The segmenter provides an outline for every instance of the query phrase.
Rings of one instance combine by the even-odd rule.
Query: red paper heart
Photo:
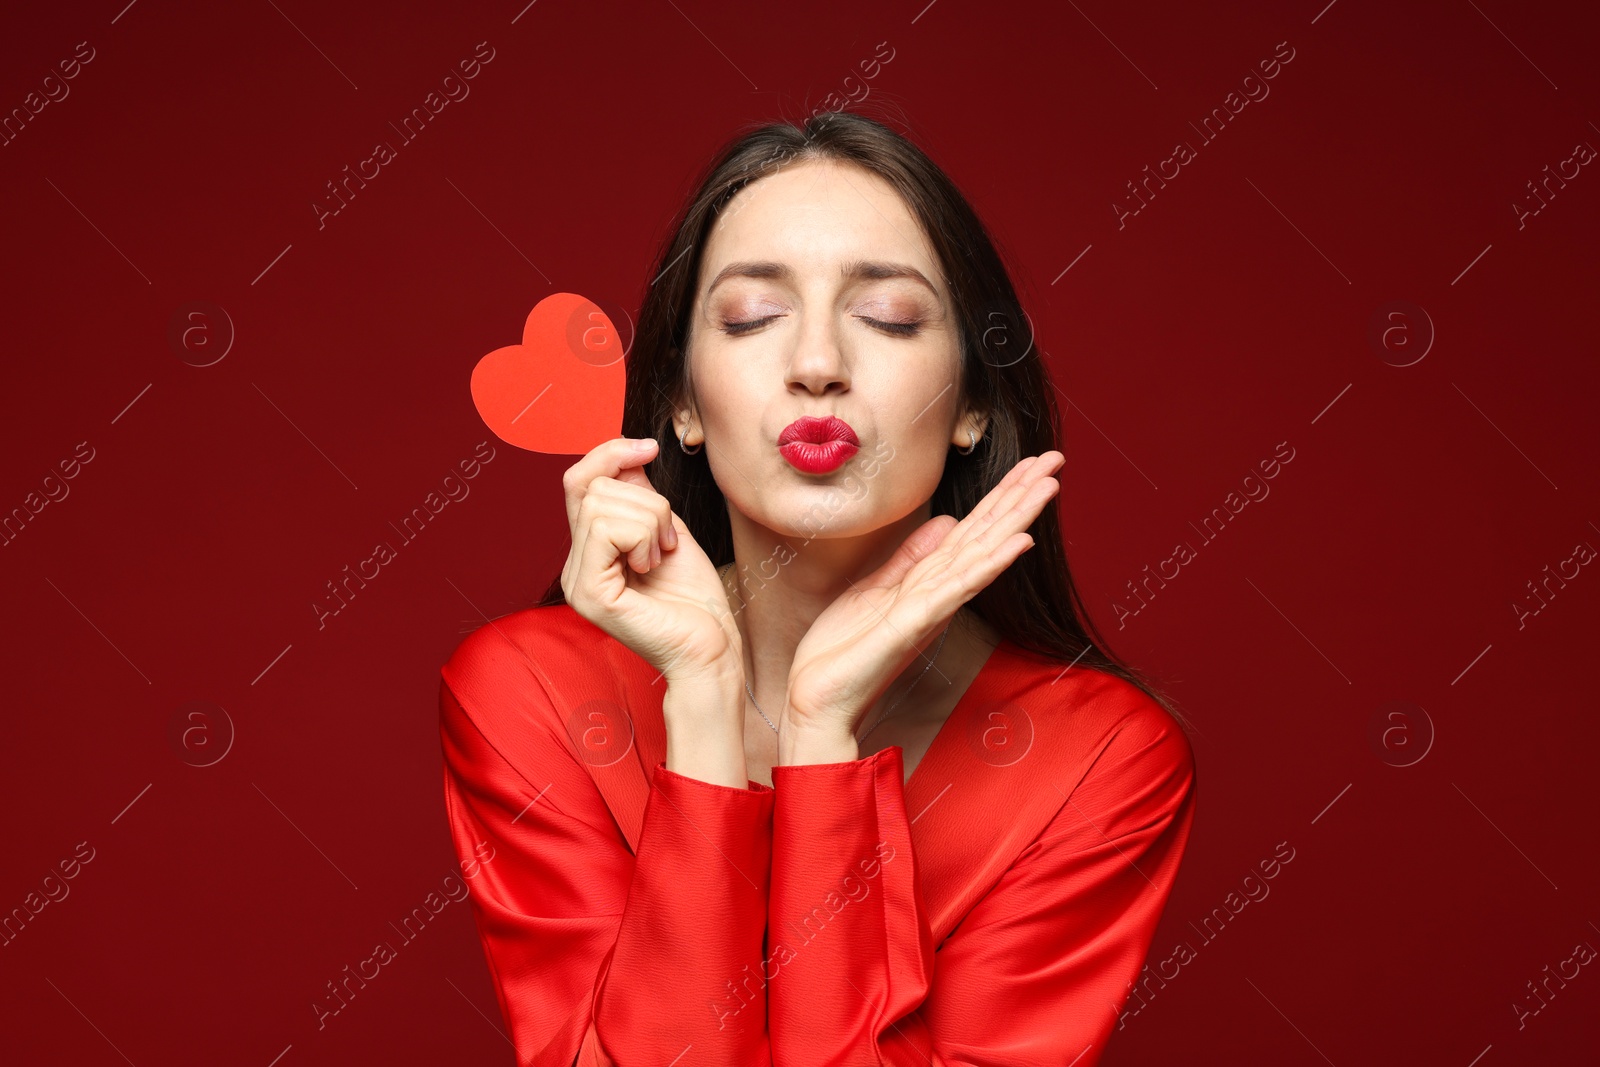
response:
[[[472,372],[470,386],[474,404],[487,426],[504,442],[533,452],[584,455],[602,442],[620,436],[625,380],[622,344],[612,323],[595,303],[577,294],[555,293],[541,300],[527,316],[521,344],[499,348],[482,357]]]

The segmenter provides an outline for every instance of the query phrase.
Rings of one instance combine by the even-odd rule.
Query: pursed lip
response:
[[[836,416],[829,415],[825,417],[804,416],[787,426],[780,434],[778,440],[779,447],[797,442],[824,444],[835,441],[840,441],[859,448],[859,440],[849,424]]]

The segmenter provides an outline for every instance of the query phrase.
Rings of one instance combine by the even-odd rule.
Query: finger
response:
[[[1060,483],[1056,478],[1046,475],[1031,483],[1025,490],[1018,492],[1004,509],[997,508],[985,528],[974,540],[981,548],[994,548],[1008,535],[1025,530],[1033,524],[1044,507],[1059,491]]]
[[[575,523],[578,509],[593,480],[598,477],[623,478],[625,472],[634,471],[656,455],[660,445],[654,439],[640,440],[618,437],[602,443],[594,448],[563,474],[563,487],[569,527]],[[629,476],[626,480],[636,480]]]
[[[654,542],[652,527],[636,518],[608,513],[597,516],[584,524],[585,536],[579,552],[580,564],[580,583],[589,588],[620,559],[636,572],[643,573],[649,569],[650,547]]]
[[[996,494],[991,507],[982,517],[988,521],[1005,510],[1015,506],[1016,502],[1033,489],[1041,480],[1049,478],[1058,470],[1065,459],[1060,452],[1052,450],[1034,458],[1032,463],[1019,472],[1019,477],[1004,492]]]
[[[891,587],[900,583],[917,564],[939,549],[956,524],[953,516],[938,514],[922,525],[908,537],[884,565],[872,574],[869,582],[862,583],[863,587]]]
[[[1044,505],[1059,489],[1059,483],[1053,478],[1046,476],[1007,494],[1011,499],[994,506],[980,523],[967,529],[965,538],[954,543],[947,549],[945,566],[959,576],[986,569],[989,557],[1002,551],[1007,538],[1023,533],[1033,524]],[[1007,566],[1013,556],[1004,561]]]
[[[1023,489],[1038,477],[1038,473],[1052,457],[1061,457],[1059,452],[1051,452],[1039,457],[1028,457],[1019,462],[972,510],[963,520],[957,540],[958,544],[964,543],[973,533],[975,528],[990,520],[997,507],[1008,506],[1019,489]]]
[[[976,563],[982,569],[968,574],[971,581],[969,599],[986,588],[1018,558],[1035,544],[1033,537],[1025,532],[1008,536],[995,550],[984,553]]]
[[[908,606],[921,599],[923,613],[938,619],[950,618],[966,603],[988,586],[1025,551],[1035,544],[1033,537],[1025,532],[1016,532],[1004,538],[994,547],[969,550],[963,558],[943,557],[940,566],[925,576],[918,576],[915,584],[918,597],[907,597],[904,601]]]
[[[661,557],[661,519],[659,511],[647,501],[642,501],[622,494],[622,490],[638,488],[598,479],[579,511],[579,525],[587,529],[592,538],[596,523],[604,523],[607,531],[619,531],[625,539],[614,542],[622,553],[627,553],[629,564],[642,573],[659,562]],[[645,531],[645,539],[636,545],[632,538],[632,529],[635,525]]]
[[[1023,461],[1027,466],[1019,465],[1015,472],[1018,476],[1008,487],[1004,481],[975,510],[977,514],[973,526],[983,526],[1017,505],[1043,479],[1050,477],[1064,463],[1064,456],[1058,451],[1052,450],[1029,461]]]
[[[665,497],[648,486],[647,478],[644,485],[628,481],[601,476],[590,483],[589,495],[625,501],[643,509],[653,516],[656,524],[659,551],[664,552],[675,547],[677,542],[677,533],[672,521],[673,515],[671,504]],[[644,478],[642,471],[635,469],[640,478]]]
[[[1000,552],[1009,539],[1026,531],[1034,523],[1045,506],[1059,492],[1059,481],[1046,475],[1034,483],[1002,512],[993,516],[957,553],[957,566],[967,565],[978,566],[977,560]]]
[[[1019,462],[962,521],[948,531],[943,542],[928,553],[926,566],[916,577],[917,584],[937,584],[953,572],[959,578],[974,565],[973,558],[976,551],[993,551],[1000,538],[1030,525],[1045,501],[1059,489],[1059,483],[1044,473],[1058,468],[1065,459],[1060,452],[1052,450],[1038,457],[1030,457]],[[1016,517],[1004,519],[1019,509],[1034,509],[1018,526]],[[1043,479],[1052,485],[1048,490],[1036,489]],[[1002,532],[997,535],[993,533],[996,523],[1003,521]],[[1028,497],[1029,492],[1043,493],[1043,499]]]

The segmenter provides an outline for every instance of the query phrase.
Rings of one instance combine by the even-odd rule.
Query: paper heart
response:
[[[620,435],[625,384],[624,351],[613,324],[595,303],[577,294],[555,293],[541,300],[526,317],[521,344],[497,348],[481,358],[472,372],[470,386],[473,401],[483,421],[504,442],[533,452],[584,455],[600,443]]]

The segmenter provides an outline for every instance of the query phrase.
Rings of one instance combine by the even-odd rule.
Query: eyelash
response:
[[[923,324],[919,321],[904,323],[890,323],[863,317],[864,322],[882,329],[896,336],[907,337],[914,336]],[[724,322],[723,331],[733,336],[740,336],[772,320],[778,316],[770,316],[765,318],[736,323]]]

